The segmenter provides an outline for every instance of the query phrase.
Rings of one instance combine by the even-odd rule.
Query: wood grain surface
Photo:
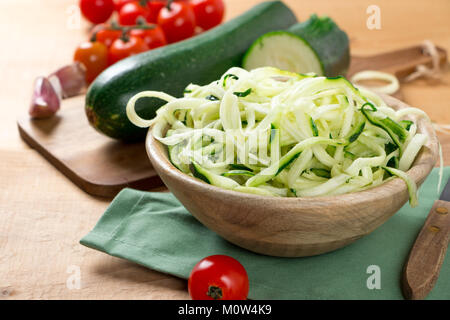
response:
[[[76,45],[87,38],[87,23],[82,22],[81,28],[74,28],[69,25],[70,8],[76,4],[77,0],[1,0],[0,5],[0,18],[5,28],[0,28],[0,34],[6,45],[1,49],[0,70],[0,95],[2,99],[2,116],[0,120],[0,242],[0,299],[177,299],[188,298],[185,281],[150,270],[81,246],[78,242],[95,224],[107,206],[109,202],[88,195],[77,187],[20,139],[16,123],[17,117],[27,111],[33,80],[37,75],[44,75],[70,61]],[[287,4],[295,11],[300,20],[306,20],[311,13],[328,14],[349,34],[353,54],[369,55],[419,44],[426,38],[450,51],[450,2],[446,0],[423,1],[419,0],[382,0],[372,1],[360,0],[344,1],[322,0],[309,1],[287,0]],[[450,124],[450,72],[446,72],[441,82],[419,80],[403,85],[402,90],[406,102],[427,111],[433,121],[443,124]],[[233,17],[254,5],[258,0],[228,0],[226,18]],[[369,30],[366,25],[368,5],[377,4],[381,10],[381,30]],[[67,284],[73,266],[80,269],[81,289],[69,289]],[[443,146],[446,165],[450,165],[450,136],[438,135]]]
[[[151,188],[162,187],[162,182],[148,160],[143,143],[126,143],[112,139],[98,132],[88,123],[84,109],[85,95],[63,100],[61,110],[56,116],[45,119],[33,119],[25,112],[17,121],[19,131],[22,139],[42,155],[73,182],[83,190],[92,195],[112,198],[125,187],[147,190]]]

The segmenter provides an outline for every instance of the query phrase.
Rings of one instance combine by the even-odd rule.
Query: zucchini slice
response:
[[[256,175],[252,172],[247,170],[233,170],[226,172],[221,175],[225,177],[236,176],[252,176]]]
[[[363,120],[354,126],[353,130],[349,133],[348,137],[349,143],[351,143],[357,140],[365,128],[366,122]]]
[[[346,33],[339,28],[331,18],[312,15],[308,20],[302,23],[295,24],[286,31],[278,31],[267,33],[256,40],[244,56],[243,67],[248,70],[265,66],[270,66],[298,73],[307,73],[312,72],[321,76],[332,76],[345,75],[349,67],[350,61],[349,41]]]
[[[312,72],[322,76],[324,72],[319,59],[316,53],[304,39],[296,35],[286,31],[274,31],[266,34],[262,36],[252,45],[244,58],[243,65],[245,69],[250,70],[264,66],[270,66],[293,72],[302,73]]]
[[[216,174],[204,168],[194,161],[193,160],[190,169],[194,177],[202,180],[207,183],[227,189],[233,189],[239,186],[239,184],[233,180]]]

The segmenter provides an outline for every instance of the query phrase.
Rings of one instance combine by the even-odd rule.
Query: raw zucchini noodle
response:
[[[387,73],[378,71],[368,70],[364,70],[366,71],[361,71],[357,73],[352,76],[351,80],[356,86],[376,91],[377,92],[388,94],[393,94],[398,91],[400,87],[398,79],[394,75]],[[370,87],[362,85],[357,83],[362,80],[380,80],[385,81],[390,83],[385,85],[376,87]]]
[[[143,91],[129,100],[127,107],[127,114],[131,122],[140,127],[151,127],[153,136],[167,147],[171,162],[181,171],[216,186],[241,192],[270,196],[305,197],[335,195],[364,190],[379,185],[395,176],[403,179],[408,187],[411,206],[417,205],[416,184],[406,173],[427,140],[427,136],[418,132],[415,122],[404,118],[410,114],[427,117],[423,111],[413,108],[393,110],[378,95],[364,88],[359,90],[343,77],[330,78],[292,73],[268,67],[248,71],[236,67],[230,69],[218,80],[203,86],[193,84],[187,85],[183,98],[176,98],[161,92]],[[168,101],[157,112],[156,118],[150,120],[140,119],[135,110],[135,104],[141,97],[154,97]]]

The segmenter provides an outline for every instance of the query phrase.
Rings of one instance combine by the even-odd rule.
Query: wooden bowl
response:
[[[257,253],[283,257],[297,257],[317,255],[343,247],[370,233],[380,226],[399,210],[408,200],[407,187],[401,179],[395,178],[379,186],[363,191],[336,196],[297,198],[259,196],[224,189],[211,185],[183,173],[173,166],[167,157],[167,148],[154,138],[149,130],[146,142],[146,149],[153,166],[167,187],[186,208],[195,217],[203,224],[234,244]],[[438,157],[438,141],[433,128],[426,120],[413,118],[418,127],[418,132],[426,134],[429,138],[426,145],[419,154],[408,173],[418,185],[422,183],[435,165]],[[405,103],[388,96],[383,96],[387,104],[394,108],[403,108],[408,107]]]

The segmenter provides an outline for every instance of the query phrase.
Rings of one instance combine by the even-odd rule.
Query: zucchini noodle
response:
[[[398,79],[393,75],[379,71],[368,70],[362,71],[357,73],[353,75],[351,79],[352,83],[356,83],[362,80],[382,80],[390,83],[383,86],[375,87],[369,87],[361,85],[358,85],[358,87],[362,87],[364,88],[373,90],[382,93],[388,94],[392,94],[399,90],[400,87]]]
[[[423,111],[413,108],[397,111],[391,108],[376,94],[364,88],[359,90],[343,77],[330,78],[292,73],[268,67],[248,71],[236,67],[230,69],[218,80],[204,86],[188,85],[182,98],[176,98],[161,92],[145,91],[131,98],[127,105],[127,114],[131,122],[140,127],[151,127],[153,136],[167,147],[170,160],[181,171],[216,186],[236,191],[268,196],[313,197],[361,191],[381,184],[396,175],[405,181],[409,191],[411,206],[417,205],[416,185],[407,172],[426,140],[426,136],[416,132],[418,127],[411,121],[403,118],[409,114],[427,116]],[[154,97],[168,101],[158,110],[155,119],[146,120],[139,117],[135,110],[135,104],[141,97]]]

